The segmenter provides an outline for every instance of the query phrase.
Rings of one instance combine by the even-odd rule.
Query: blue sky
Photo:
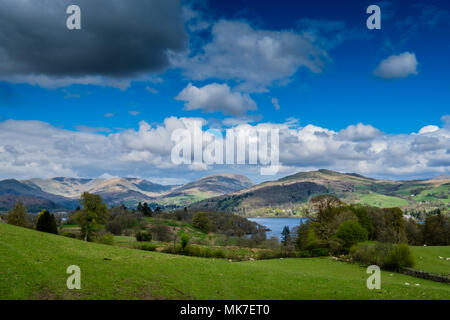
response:
[[[26,121],[38,120],[56,130],[79,132],[108,137],[125,132],[139,133],[143,120],[153,128],[161,127],[167,118],[203,118],[206,128],[249,122],[253,127],[266,123],[283,124],[295,122],[295,131],[311,125],[337,133],[360,124],[374,128],[385,138],[401,139],[404,135],[412,147],[417,137],[410,135],[427,126],[433,126],[424,133],[439,141],[440,149],[430,150],[429,158],[422,159],[423,153],[418,153],[414,165],[395,159],[357,157],[351,161],[367,161],[359,167],[359,172],[370,176],[397,178],[426,177],[448,172],[449,137],[447,128],[450,102],[450,6],[448,1],[259,1],[242,0],[238,1],[184,1],[169,8],[178,12],[184,30],[169,35],[184,33],[184,39],[175,39],[185,45],[181,49],[172,39],[154,49],[150,40],[148,50],[173,51],[164,63],[154,68],[143,66],[139,72],[115,75],[83,67],[76,57],[66,63],[81,67],[76,73],[61,62],[61,72],[55,72],[32,58],[16,61],[12,58],[6,59],[5,64],[32,66],[28,69],[10,67],[0,70],[0,123],[15,120],[21,125],[32,124]],[[94,177],[102,174],[119,175],[140,175],[127,164],[118,163],[105,171],[85,159],[83,168],[65,163],[54,163],[55,170],[22,170],[28,160],[6,157],[7,142],[3,141],[4,168],[0,167],[1,176],[49,176],[63,174]],[[232,171],[236,169],[214,167],[204,171],[159,167],[147,159],[138,166],[147,170],[143,177],[177,177],[181,171],[190,179],[216,171]],[[367,30],[366,25],[366,7],[375,3],[381,8],[382,30]],[[89,15],[79,32],[80,38],[88,37],[96,8],[91,8],[82,1],[78,1],[83,15]],[[321,163],[305,165],[300,161],[287,166],[281,175],[302,170],[319,168]],[[233,31],[237,39],[258,39],[260,47],[252,47],[247,51],[233,42]],[[234,95],[233,105],[214,100],[224,96],[211,96],[212,89],[224,91],[225,96]],[[339,170],[351,169],[355,164],[331,161],[327,168]],[[59,54],[59,48],[70,48],[70,44],[55,43],[54,47],[44,48],[50,54]],[[307,155],[304,159],[314,157],[331,158],[337,155],[324,152]],[[89,60],[89,54],[83,52],[84,40],[80,40],[80,61]],[[206,102],[193,95],[192,87],[208,97]],[[430,160],[441,156],[443,165],[431,167]],[[176,28],[177,21],[170,21],[166,29]],[[136,36],[136,42],[146,42],[145,35]],[[407,153],[397,155],[391,150],[389,157],[406,157]],[[113,70],[118,64],[105,62],[107,68]],[[168,30],[158,31],[162,37],[169,37]],[[244,60],[245,55],[257,55],[254,60]],[[250,175],[258,181],[253,169],[248,168]],[[17,142],[16,149],[22,144],[26,150],[26,142]],[[112,48],[122,45],[110,40]],[[276,62],[285,63],[285,69],[277,66]],[[283,47],[273,53],[276,44]],[[247,168],[239,168],[240,173],[246,173]],[[49,165],[47,160],[36,165]],[[127,46],[122,52],[134,50]],[[50,37],[49,44],[56,40]],[[150,24],[146,28],[157,28]],[[382,161],[371,168],[376,161]]]

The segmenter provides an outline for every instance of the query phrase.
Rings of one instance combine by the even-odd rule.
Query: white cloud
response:
[[[277,98],[272,98],[271,101],[273,105],[276,110],[280,110],[280,106],[279,102]]]
[[[170,137],[173,131],[180,128],[186,128],[184,118],[168,117],[163,123],[152,126],[144,121],[140,122],[138,130],[131,129],[117,133],[103,133],[72,131],[58,128],[44,122],[7,120],[0,123],[0,178],[19,178],[66,176],[73,177],[98,177],[106,172],[112,176],[136,176],[149,177],[156,181],[161,177],[176,179],[181,176],[189,180],[203,176],[206,169],[216,172],[227,170],[238,170],[260,181],[261,177],[257,176],[255,167],[247,166],[230,168],[216,165],[208,166],[174,166],[170,157],[173,144]],[[389,135],[367,125],[357,124],[340,131],[336,131],[312,125],[300,126],[296,121],[288,121],[284,123],[261,123],[254,125],[246,123],[235,123],[232,127],[245,133],[250,128],[278,128],[280,133],[280,159],[282,166],[280,172],[286,173],[324,168],[346,172],[354,172],[376,177],[403,178],[427,177],[450,172],[450,129],[440,128],[432,131],[426,130],[420,133]],[[202,119],[196,119],[203,121],[206,130],[208,124]]]
[[[418,134],[424,134],[434,132],[439,130],[439,127],[434,125],[429,125],[424,127],[419,130]]]
[[[274,83],[285,83],[296,73],[299,68],[304,67],[315,73],[320,73],[328,59],[326,51],[315,44],[311,34],[305,35],[292,31],[275,31],[255,29],[245,22],[220,20],[212,28],[212,41],[206,44],[199,53],[192,56],[185,54],[172,54],[172,65],[181,67],[189,78],[196,80],[201,80],[218,78],[228,80],[234,80],[241,84],[240,89],[250,92],[259,91],[265,91],[266,87]]]
[[[140,114],[140,113],[141,112],[132,110],[127,112],[129,113],[129,114],[133,116],[136,116]]]
[[[387,58],[380,63],[378,67],[374,71],[374,75],[378,77],[386,79],[399,78],[405,78],[410,75],[414,75],[418,74],[417,68],[418,62],[414,53],[405,52],[399,55],[393,55]]]
[[[74,127],[79,131],[86,132],[96,133],[94,132],[110,132],[112,131],[108,128],[102,127],[94,127],[83,125],[78,125]]]
[[[159,91],[149,86],[146,86],[145,90],[146,88],[146,92],[147,91],[151,93],[155,94],[159,93],[157,92]]]
[[[379,130],[370,125],[365,125],[361,123],[360,123],[356,125],[351,125],[344,129],[339,132],[339,137],[345,140],[356,141],[369,140],[375,137],[381,133]]]
[[[191,84],[184,88],[175,99],[181,101],[185,101],[185,106],[186,110],[201,110],[208,113],[215,112],[221,112],[228,115],[239,116],[245,115],[248,110],[257,110],[257,105],[248,94],[242,94],[238,92],[233,92],[227,84],[221,84],[213,83],[202,87],[197,87]]]
[[[106,118],[110,118],[115,116],[115,114],[113,113],[108,113],[104,114],[105,119]]]

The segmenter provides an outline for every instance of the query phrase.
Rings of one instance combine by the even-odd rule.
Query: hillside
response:
[[[290,213],[300,213],[310,198],[316,195],[329,193],[337,196],[349,203],[358,203],[381,207],[392,207],[397,206],[409,209],[439,207],[448,208],[449,202],[450,180],[440,179],[409,181],[399,181],[377,180],[356,174],[350,174],[340,173],[328,170],[321,170],[310,172],[301,172],[275,181],[265,182],[248,189],[227,195],[204,200],[193,205],[197,209],[209,209],[236,212],[247,215],[257,215],[272,212],[276,209],[280,209]]]
[[[217,174],[208,176],[180,186],[167,186],[136,178],[88,179],[61,178],[0,181],[0,210],[9,210],[19,197],[35,209],[73,208],[77,206],[80,195],[85,191],[101,195],[110,207],[123,204],[132,208],[139,202],[146,202],[169,208],[189,206],[195,209],[208,209],[233,212],[249,216],[262,215],[284,215],[301,214],[307,207],[307,202],[312,196],[329,193],[336,195],[348,203],[358,203],[381,207],[400,207],[409,211],[428,211],[438,208],[445,211],[449,210],[450,179],[444,175],[428,180],[396,181],[378,180],[351,173],[340,173],[328,170],[320,170],[309,172],[300,172],[275,181],[270,181],[255,185],[246,176],[231,174]]]
[[[155,201],[167,205],[175,205],[182,206],[191,204],[204,199],[210,198],[215,196],[228,194],[234,192],[247,189],[253,186],[252,181],[243,175],[229,174],[214,174],[176,188],[169,193],[162,196]]]
[[[230,263],[225,260],[188,257],[102,245],[44,233],[0,223],[0,299],[215,299],[350,299],[448,299],[450,295],[450,285],[428,281],[399,274],[382,271],[382,290],[367,290],[366,285],[367,274],[365,268],[326,258],[313,258],[236,262]],[[66,285],[67,275],[66,270],[69,265],[78,265],[81,270],[81,290],[67,290]],[[419,283],[421,286],[405,286],[406,282],[413,284]]]
[[[84,179],[68,178],[58,177],[60,178],[42,179],[37,179],[25,180],[22,182],[32,187],[37,186],[46,192],[74,199],[78,199],[83,192],[88,192],[98,194],[110,205],[118,205],[123,204],[131,206],[135,206],[139,202],[151,202],[154,198],[167,191],[171,190],[174,186],[165,186],[141,179],[133,178],[92,179]]]
[[[71,208],[76,206],[78,202],[62,196],[46,192],[37,186],[31,186],[14,179],[10,179],[6,180],[0,181],[0,211],[5,211],[11,209],[17,201],[21,201],[33,212],[37,212],[44,208],[51,209],[58,209]]]

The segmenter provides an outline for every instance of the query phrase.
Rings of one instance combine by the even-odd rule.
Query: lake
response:
[[[284,227],[288,226],[291,231],[294,227],[299,226],[301,221],[305,221],[307,218],[248,218],[248,220],[253,221],[272,230],[266,232],[267,239],[269,239],[274,236],[275,236],[281,239],[281,234]]]

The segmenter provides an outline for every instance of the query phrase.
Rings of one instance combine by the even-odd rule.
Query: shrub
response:
[[[144,231],[140,231],[136,233],[136,240],[139,242],[150,242],[152,239],[152,235],[149,233]]]
[[[366,265],[377,265],[382,268],[397,271],[405,267],[414,267],[414,259],[409,247],[405,244],[395,244],[378,242],[374,245],[365,244],[352,247],[350,251],[350,254],[353,259]]]
[[[387,257],[384,263],[384,266],[386,269],[395,270],[397,271],[405,267],[413,267],[415,263],[412,253],[408,245],[404,244],[396,244],[393,248],[389,255]]]
[[[381,267],[383,266],[385,257],[391,252],[392,248],[392,243],[387,243],[378,242],[374,245],[365,244],[354,246],[350,249],[350,254],[353,259],[367,265],[377,265]]]
[[[155,251],[156,249],[156,245],[155,245],[151,243],[145,243],[140,246],[140,249],[146,251]]]
[[[356,243],[366,241],[368,237],[368,233],[366,229],[361,226],[358,222],[352,220],[348,220],[340,224],[335,235],[339,239],[343,241],[346,248],[349,248]]]
[[[109,221],[105,226],[105,229],[109,232],[110,232],[115,235],[121,235],[122,231],[122,226],[118,221],[114,220],[113,221]]]
[[[114,243],[114,236],[110,233],[106,233],[104,234],[103,234],[98,237],[96,242],[107,245],[113,245]]]
[[[78,235],[76,233],[70,232],[63,232],[62,235],[63,236],[76,239],[78,238]]]
[[[187,234],[182,234],[181,237],[181,245],[182,251],[185,251],[188,244],[190,240],[190,236]]]
[[[173,238],[172,233],[170,229],[167,225],[161,224],[155,224],[150,227],[150,231],[153,239],[164,242],[171,241]]]

